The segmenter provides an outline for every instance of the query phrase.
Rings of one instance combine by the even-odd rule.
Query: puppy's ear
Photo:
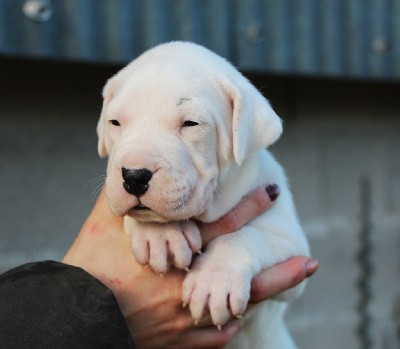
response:
[[[240,166],[247,155],[261,148],[264,148],[276,141],[282,133],[282,121],[273,110],[269,103],[261,93],[244,77],[242,75],[233,82],[225,77],[222,80],[222,86],[225,93],[229,99],[232,109],[232,131],[233,149],[234,159]]]
[[[102,113],[100,117],[97,125],[98,143],[98,152],[100,157],[104,157],[108,155],[107,152],[106,142],[105,127],[106,122],[104,112],[105,108],[113,97],[116,89],[117,79],[116,75],[108,80],[104,88],[102,93],[103,99]]]

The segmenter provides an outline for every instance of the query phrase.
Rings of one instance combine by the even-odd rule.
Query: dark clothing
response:
[[[26,264],[10,270],[0,276],[0,348],[4,349],[13,348],[66,348],[70,349],[103,348],[134,348],[133,341],[117,302],[111,290],[82,269],[57,262],[47,261]]]

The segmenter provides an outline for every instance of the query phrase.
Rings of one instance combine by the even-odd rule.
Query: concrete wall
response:
[[[398,348],[399,344],[395,337],[395,318],[393,310],[400,296],[399,278],[400,216],[400,157],[400,85],[360,82],[316,80],[292,78],[251,76],[276,108],[285,121],[284,136],[272,149],[287,170],[302,221],[309,236],[313,253],[321,262],[320,271],[310,282],[305,296],[292,306],[288,314],[288,321],[300,347],[306,349],[357,348],[356,328],[358,319],[355,309],[359,295],[356,284],[359,273],[356,257],[359,243],[357,235],[360,230],[360,178],[370,178],[372,200],[371,209],[373,251],[369,254],[375,268],[371,279],[372,297],[371,303],[373,348]],[[61,259],[78,232],[93,203],[105,172],[105,162],[98,158],[95,128],[101,105],[100,92],[105,81],[118,67],[113,67],[73,64],[14,61],[2,58],[0,62],[1,77],[0,96],[0,272],[27,261],[47,259]]]

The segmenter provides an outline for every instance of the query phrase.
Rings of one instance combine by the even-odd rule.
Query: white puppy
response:
[[[201,237],[194,220],[208,222],[216,220],[235,206],[243,196],[261,185],[277,183],[282,192],[272,208],[237,231],[217,238],[208,244],[204,253],[196,258],[183,284],[183,302],[188,304],[195,320],[200,319],[207,306],[216,325],[223,325],[232,315],[239,316],[245,312],[249,298],[251,279],[262,270],[295,255],[309,255],[308,245],[298,221],[283,169],[264,148],[277,140],[282,130],[281,121],[265,98],[230,63],[203,47],[191,43],[173,42],[158,46],[142,54],[108,81],[103,91],[104,103],[98,127],[100,156],[109,156],[107,172],[106,189],[109,205],[115,214],[125,216],[125,229],[132,237],[133,252],[140,263],[149,263],[156,272],[166,272],[170,261],[178,268],[187,269],[191,262],[192,253],[201,249]],[[247,325],[228,347],[235,348],[255,348],[282,349],[295,347],[283,322],[285,303],[272,299],[249,310]],[[280,299],[287,300],[299,296],[305,283],[281,294]]]

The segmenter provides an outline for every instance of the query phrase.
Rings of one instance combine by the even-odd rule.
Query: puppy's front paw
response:
[[[183,222],[157,223],[136,223],[134,231],[132,231],[132,250],[138,262],[144,265],[149,263],[153,270],[159,273],[163,273],[167,271],[170,263],[181,269],[187,269],[191,262],[193,252],[198,252],[201,248],[201,238],[199,229],[194,222],[188,221]]]
[[[239,317],[243,314],[246,309],[250,296],[250,289],[252,273],[251,270],[235,263],[232,256],[232,263],[217,261],[207,260],[208,256],[205,254],[196,258],[195,263],[191,271],[187,275],[183,284],[183,301],[184,305],[189,304],[192,316],[196,322],[203,316],[203,312],[208,308],[214,324],[219,327],[224,324],[230,319],[231,315]]]

